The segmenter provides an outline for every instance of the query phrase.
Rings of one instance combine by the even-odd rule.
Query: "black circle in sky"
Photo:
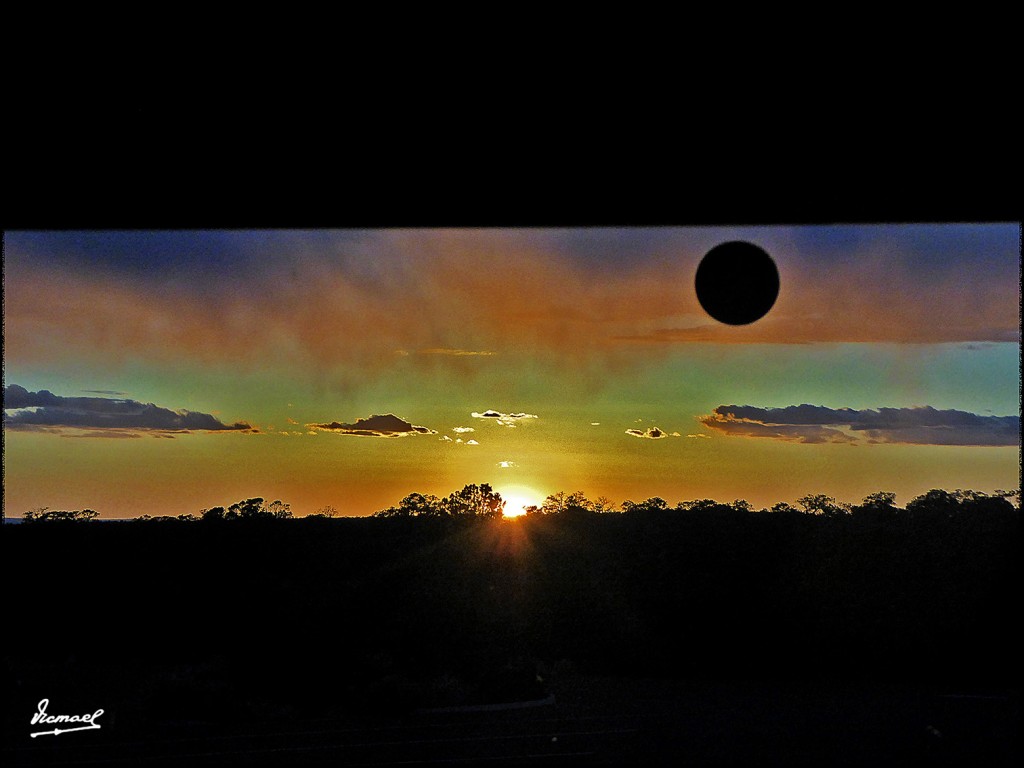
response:
[[[746,241],[729,241],[712,248],[703,258],[696,272],[695,287],[698,300],[706,312],[720,322],[731,325],[745,325],[759,320],[771,309],[778,295],[780,284],[778,271],[772,258],[760,247]]]

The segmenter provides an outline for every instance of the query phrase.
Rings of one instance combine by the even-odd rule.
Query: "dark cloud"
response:
[[[709,428],[732,436],[760,437],[800,443],[857,443],[856,439],[837,429],[806,425],[767,425],[760,422],[735,419],[727,416],[718,416],[714,415],[701,417],[702,423]]]
[[[334,421],[329,423],[313,424],[307,424],[308,429],[361,436],[380,437],[400,437],[412,434],[437,434],[437,431],[421,426],[415,426],[392,414],[374,415],[365,419],[359,419],[353,424]]]
[[[932,445],[983,446],[1016,446],[1020,444],[1020,416],[985,416],[953,409],[940,410],[927,406],[903,408],[854,409],[846,408],[835,409],[804,404],[779,408],[762,408],[751,406],[722,405],[716,408],[713,413],[698,418],[706,427],[731,435],[769,438],[802,443],[859,443],[863,437],[868,444],[890,443]]]
[[[628,429],[625,432],[630,435],[635,437],[651,439],[659,439],[669,436],[666,432],[657,427],[651,427],[646,430]]]
[[[481,413],[477,412],[474,412],[470,415],[475,418],[501,418],[502,414],[496,411],[492,410],[488,410]]]
[[[74,436],[100,436],[127,437],[130,432],[136,430],[180,433],[194,431],[256,431],[247,423],[240,421],[228,426],[212,415],[188,410],[173,410],[128,399],[117,399],[94,397],[63,397],[46,390],[31,392],[15,383],[4,388],[4,427],[8,429],[37,431],[90,430]]]
[[[471,417],[475,418],[492,420],[496,423],[503,426],[514,427],[517,422],[526,419],[537,419],[537,415],[520,412],[516,413],[503,413],[493,409],[489,409],[483,412],[472,412]]]

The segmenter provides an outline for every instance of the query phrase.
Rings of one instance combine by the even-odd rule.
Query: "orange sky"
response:
[[[897,490],[900,503],[932,487],[991,489],[1018,486],[1019,444],[979,445],[994,419],[1019,417],[1019,230],[1016,226],[504,230],[7,233],[5,237],[5,384],[60,397],[63,411],[5,410],[5,511],[12,516],[38,506],[97,509],[106,517],[189,512],[255,495],[287,500],[300,515],[331,503],[345,514],[368,514],[415,490],[443,495],[475,481],[545,493],[579,490],[616,499],[746,498],[759,506],[821,491],[852,501],[878,489]],[[955,445],[928,444],[944,425],[926,426],[908,443],[873,444],[848,424],[849,444],[811,444],[798,424],[773,431],[800,435],[796,441],[711,429],[700,419],[729,404],[776,410],[802,404],[913,416],[912,406],[928,406],[974,427]],[[728,238],[754,240],[774,256],[782,280],[779,299],[766,317],[748,327],[723,326],[704,315],[693,293],[693,275],[704,251]],[[100,407],[89,396],[206,414],[226,425],[244,421],[256,432],[112,428],[89,421]],[[388,437],[319,432],[308,425],[354,422],[385,413],[432,432]],[[537,415],[529,422],[504,425],[471,416],[489,410]],[[71,411],[90,429],[75,429],[59,420]],[[665,433],[657,440],[632,435],[654,427]]]

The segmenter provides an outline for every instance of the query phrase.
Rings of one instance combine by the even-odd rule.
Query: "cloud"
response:
[[[443,442],[449,443],[455,445],[477,445],[481,444],[477,440],[473,439],[464,440],[461,436],[454,439],[446,435],[444,435],[438,439]]]
[[[413,434],[437,434],[437,431],[421,426],[416,426],[392,414],[374,415],[366,419],[358,418],[354,424],[334,422],[317,424],[315,423],[306,425],[310,430],[330,432],[360,436],[379,437],[401,437]]]
[[[139,432],[117,429],[106,429],[83,431],[61,427],[54,427],[30,424],[24,424],[12,428],[20,432],[28,432],[50,434],[64,438],[84,438],[133,439],[143,437]],[[174,438],[173,434],[155,431],[148,433],[155,437],[163,437]]]
[[[503,413],[493,409],[489,409],[483,412],[472,412],[471,416],[478,419],[491,420],[495,423],[502,426],[515,427],[519,421],[526,419],[538,419],[537,415],[519,412],[520,413]]]
[[[466,433],[475,432],[475,428],[469,427],[456,427],[452,429],[453,432],[463,434],[461,433]]]
[[[211,414],[185,410],[173,410],[132,400],[94,397],[63,397],[46,390],[31,392],[19,385],[13,384],[4,388],[4,428],[27,431],[46,431],[78,437],[129,437],[135,431],[183,434],[194,431],[234,431],[257,432],[252,426],[245,422],[225,424]]]
[[[767,438],[800,443],[848,443],[976,446],[1016,446],[1020,444],[1020,416],[985,416],[953,409],[941,410],[928,406],[855,410],[850,408],[833,409],[821,406],[803,404],[778,408],[729,405],[718,406],[711,414],[697,418],[706,427],[728,435]]]
[[[497,466],[501,468],[513,468],[518,466],[516,462],[509,460],[505,460],[507,461],[502,461],[498,462]]]
[[[709,436],[703,433],[699,433],[695,434],[688,434],[687,437],[690,438],[698,438],[709,439]]]
[[[625,433],[638,438],[655,439],[661,439],[668,436],[666,432],[657,427],[651,427],[646,430],[631,429],[627,429]]]
[[[483,350],[479,351],[473,350],[442,348],[419,349],[416,354],[425,355],[442,355],[463,357],[468,356],[493,356],[497,354],[496,352]]]
[[[659,355],[682,343],[909,342],[1017,342],[1020,338],[1019,226],[1014,225],[858,226],[853,236],[841,227],[695,228],[468,229],[214,232],[5,232],[5,358],[6,366],[82,362],[115,366],[128,361],[179,367],[183,361],[233,371],[259,371],[269,358],[349,387],[395,374],[396,350],[409,350],[399,365],[479,374],[481,357],[493,351],[496,362],[528,354],[538,368],[574,371],[574,381],[599,387],[611,370],[630,371],[637,354]],[[689,287],[703,253],[725,238],[759,241],[776,259],[783,279],[779,300],[764,320],[742,328],[710,323]],[[259,295],[273,295],[275,300],[254,304]]]
[[[471,350],[452,348],[437,347],[410,351],[406,349],[397,349],[393,352],[400,357],[407,357],[411,355],[425,355],[459,357],[469,357],[494,356],[499,353],[487,350]]]

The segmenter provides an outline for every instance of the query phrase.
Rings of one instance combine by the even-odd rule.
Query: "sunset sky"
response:
[[[299,517],[331,504],[343,515],[368,515],[415,491],[443,496],[469,483],[489,483],[520,507],[560,490],[621,500],[746,499],[757,508],[819,492],[853,503],[875,490],[895,491],[900,505],[932,488],[1017,489],[1020,457],[1020,230],[1018,225],[950,225],[668,228],[6,232],[4,236],[4,508],[9,518],[38,507],[99,510],[102,518],[191,513],[255,496],[286,501]],[[726,240],[748,240],[764,248],[777,262],[781,286],[777,303],[763,319],[748,326],[724,326],[704,314],[693,290],[694,275],[704,252]]]

